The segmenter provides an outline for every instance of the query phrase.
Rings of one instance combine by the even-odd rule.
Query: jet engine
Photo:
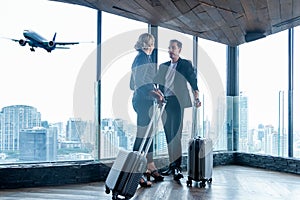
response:
[[[26,45],[26,41],[22,39],[21,40],[20,38],[19,43],[21,46],[25,46]]]
[[[51,48],[55,46],[55,42],[53,41],[49,41],[48,43],[48,47],[50,47]]]

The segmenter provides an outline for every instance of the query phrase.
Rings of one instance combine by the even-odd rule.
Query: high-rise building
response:
[[[101,151],[100,149],[101,158],[112,158],[116,156],[120,148],[128,150],[132,150],[132,144],[133,142],[129,139],[131,138],[133,134],[132,132],[136,133],[135,132],[136,128],[133,128],[133,126],[128,124],[122,119],[116,119],[106,118],[101,120],[101,128],[100,141],[101,145],[100,146]]]
[[[52,161],[56,160],[57,148],[57,130],[53,128],[49,129],[48,129],[41,127],[35,127],[31,129],[22,129],[20,132],[20,140],[19,138],[20,146],[20,155],[19,159],[23,161]]]
[[[112,158],[116,157],[119,150],[119,141],[117,136],[117,132],[113,130],[101,130],[100,141],[100,157],[103,159],[108,158]]]
[[[66,139],[66,131],[65,126],[63,122],[56,122],[58,123],[54,123],[50,124],[50,127],[55,127],[57,130],[58,141],[65,141]]]
[[[274,137],[277,137],[273,135],[275,134],[275,130],[274,132],[274,126],[272,125],[266,125],[264,131],[265,129],[264,145],[264,153],[272,155],[275,155],[273,154],[277,152],[274,152],[274,150],[273,146],[277,144],[274,144]],[[272,151],[273,148],[273,153]]]
[[[58,129],[55,127],[49,127],[48,129],[47,127],[46,142],[46,157],[47,161],[56,161],[57,159],[58,140]]]
[[[213,139],[214,143],[214,150],[223,150],[227,149],[227,128],[226,123],[227,125],[226,112],[226,105],[225,100],[226,102],[225,95],[223,96],[218,97],[217,117],[216,122],[216,130],[215,135],[211,136],[209,136]]]
[[[277,134],[277,146],[278,156],[288,156],[288,147],[287,149],[288,143],[288,135],[285,130],[286,129],[283,129],[281,134]]]
[[[119,140],[117,132],[115,129],[114,120],[109,118],[108,118],[101,120],[101,124],[100,143],[100,157],[103,159],[107,158],[111,158],[116,157],[117,154],[119,149]]]
[[[95,145],[97,141],[96,128],[95,123],[92,121],[86,121],[86,123],[84,131],[82,134],[81,138],[81,142],[83,145],[83,147],[90,151],[96,150],[95,149]]]
[[[117,134],[119,141],[119,147],[126,149],[128,149],[128,140],[125,132],[124,121],[125,120],[119,119],[115,119],[114,122],[114,128],[117,132]]]
[[[243,96],[243,94],[241,94],[240,97],[239,105],[240,119],[239,117],[240,123],[240,138],[244,138],[243,139],[247,138],[248,132],[248,98],[247,96]]]
[[[247,152],[249,147],[248,146],[248,97],[243,95],[243,93],[241,93],[239,99],[239,150]]]
[[[187,153],[188,151],[189,145],[188,145],[191,138],[191,131],[187,129],[183,129],[182,132],[182,137],[181,141],[182,147],[182,153]]]
[[[258,132],[257,139],[261,141],[263,140],[261,139],[263,139],[265,134],[264,131],[264,125],[263,124],[259,124],[258,127]]]
[[[68,120],[67,124],[66,133],[66,137],[67,141],[71,141],[80,142],[81,140],[81,136],[84,135],[85,129],[87,124],[84,120],[83,122],[81,119],[78,119],[72,118]]]
[[[23,105],[11,105],[13,106],[9,106],[2,108],[0,125],[1,129],[0,134],[0,150],[18,151],[19,149],[19,144],[20,130],[25,129],[30,129],[34,127],[38,127],[41,126],[41,115],[37,110],[37,109],[31,106]]]
[[[154,142],[153,144],[156,157],[157,156],[162,155],[166,155],[168,154],[168,150],[167,145],[165,133],[163,130],[159,130],[157,134],[155,136],[153,142]]]
[[[250,129],[249,131],[248,129],[248,134],[247,139],[248,149],[249,151],[253,151],[254,143],[254,135],[256,134],[256,130],[254,129]]]
[[[101,122],[101,130],[109,130],[113,128],[113,119],[109,118],[104,118],[106,119],[102,119]]]
[[[5,143],[4,130],[4,117],[3,117],[4,115],[1,111],[0,113],[0,150],[4,150],[6,142]]]

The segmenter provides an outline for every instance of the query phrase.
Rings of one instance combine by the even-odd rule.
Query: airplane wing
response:
[[[19,39],[15,39],[6,37],[2,37],[1,35],[1,38],[11,40],[15,42],[19,42]],[[26,39],[26,41],[27,41],[27,40]]]
[[[79,42],[55,42],[56,45],[72,45],[79,44]]]
[[[56,46],[56,49],[70,49],[70,47],[66,47]]]
[[[7,38],[5,39],[9,39],[15,42],[19,42],[19,40],[17,39]]]
[[[0,38],[11,40],[15,42],[18,42],[21,46],[25,46],[27,43],[30,44],[31,44],[31,41],[27,39],[15,39],[6,37],[2,37]]]
[[[56,32],[53,37],[52,41],[55,42],[55,45],[73,45],[78,44],[83,42],[59,42],[55,41],[56,37]]]
[[[94,41],[87,41],[73,42],[56,42],[55,40],[55,44],[58,45],[73,45],[83,43],[94,43]]]

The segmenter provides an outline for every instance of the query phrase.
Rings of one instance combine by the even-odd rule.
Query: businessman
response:
[[[184,108],[192,107],[192,102],[187,85],[189,84],[193,91],[194,101],[197,107],[201,106],[201,103],[198,98],[199,94],[197,82],[197,76],[195,69],[190,61],[179,57],[182,49],[182,43],[174,38],[174,40],[170,40],[168,50],[169,56],[171,60],[160,65],[155,81],[159,84],[160,89],[163,93],[167,102],[162,118],[164,126],[164,130],[168,146],[169,160],[169,166],[167,170],[162,172],[162,175],[173,175],[174,180],[178,181],[183,178],[181,165],[182,159],[182,146],[181,142],[182,134],[183,120]]]

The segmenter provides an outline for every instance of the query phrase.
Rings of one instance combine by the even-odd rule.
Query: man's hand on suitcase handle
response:
[[[201,106],[201,101],[199,99],[198,97],[197,100],[196,98],[194,104],[196,108],[202,107]]]

